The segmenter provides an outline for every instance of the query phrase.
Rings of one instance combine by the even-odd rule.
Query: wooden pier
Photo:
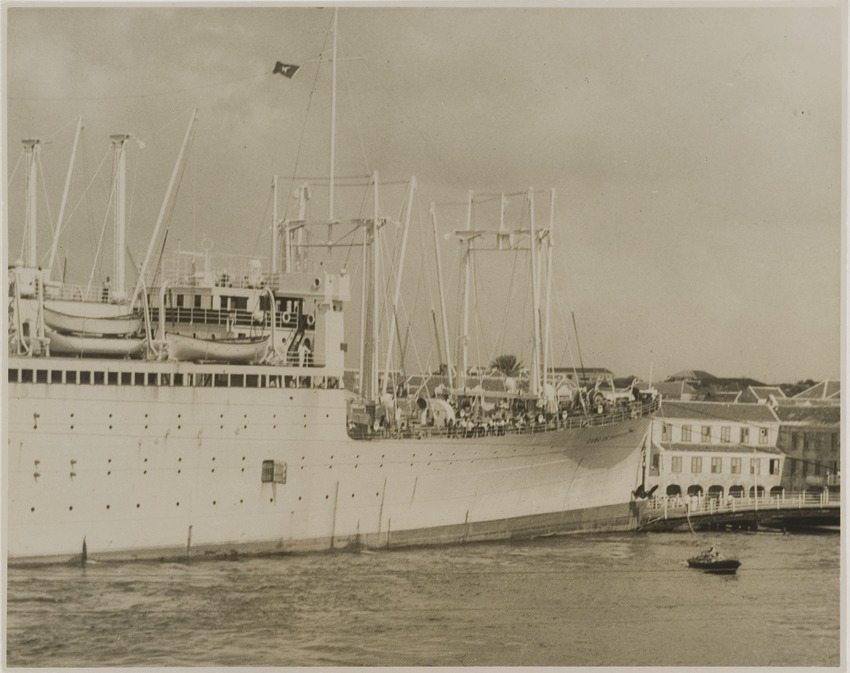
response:
[[[755,530],[762,528],[793,530],[840,526],[841,515],[840,504],[840,493],[824,490],[820,492],[810,491],[753,497],[738,497],[720,498],[700,496],[661,496],[652,498],[641,505],[637,531],[704,530]]]

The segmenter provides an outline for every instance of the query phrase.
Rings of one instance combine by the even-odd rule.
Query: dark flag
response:
[[[300,67],[297,65],[287,64],[277,61],[273,70],[273,74],[281,74],[285,77],[291,79]]]

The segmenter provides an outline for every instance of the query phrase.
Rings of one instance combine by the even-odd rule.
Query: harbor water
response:
[[[173,666],[533,666],[839,666],[840,651],[840,535],[756,532],[575,535],[526,541],[390,551],[334,553],[180,562],[118,563],[12,568],[7,572],[7,667]],[[684,560],[713,544],[743,564],[736,576],[714,576],[688,568]]]

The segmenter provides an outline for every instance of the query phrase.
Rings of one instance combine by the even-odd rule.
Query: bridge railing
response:
[[[652,511],[697,514],[733,513],[737,511],[751,511],[759,509],[785,509],[795,507],[821,507],[840,504],[840,494],[825,490],[819,491],[784,492],[776,494],[765,493],[758,496],[727,497],[723,498],[700,496],[655,496],[647,501],[646,509]]]

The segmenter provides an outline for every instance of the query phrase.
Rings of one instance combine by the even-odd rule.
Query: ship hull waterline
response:
[[[9,383],[8,477],[8,560],[11,564],[45,560],[67,560],[81,555],[84,545],[89,559],[176,558],[208,555],[217,551],[259,553],[337,549],[353,546],[380,548],[524,538],[570,532],[635,530],[639,507],[630,494],[641,480],[642,450],[650,420],[644,416],[615,424],[526,434],[464,438],[353,440],[345,433],[345,390],[319,388],[229,388],[147,385],[108,385],[108,374],[103,385],[25,382]],[[262,481],[268,465],[283,471],[276,481]],[[173,374],[181,367],[161,365]],[[131,369],[132,362],[112,365]]]

